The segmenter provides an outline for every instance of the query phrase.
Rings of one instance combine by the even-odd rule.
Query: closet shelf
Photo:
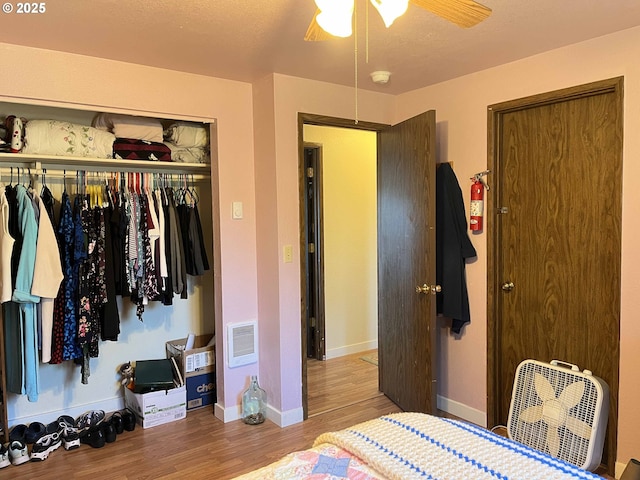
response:
[[[69,156],[52,156],[32,154],[12,153],[0,153],[0,167],[17,167],[38,170],[43,168],[52,169],[58,169],[98,171],[147,172],[157,173],[178,174],[184,173],[210,175],[210,165],[203,163],[181,163],[161,161],[135,160],[81,157]]]

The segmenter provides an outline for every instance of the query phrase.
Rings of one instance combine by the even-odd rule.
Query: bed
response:
[[[275,463],[238,477],[234,480],[281,480],[288,479],[335,480],[344,478],[357,480],[436,479],[468,480],[479,479],[563,480],[572,478],[585,479],[602,479],[599,476],[466,422],[436,417],[424,414],[406,412],[386,415],[337,432],[331,432],[320,435],[309,450],[290,453]]]

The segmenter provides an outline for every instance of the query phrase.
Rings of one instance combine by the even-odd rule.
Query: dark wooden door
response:
[[[609,424],[604,459],[610,469],[614,467],[616,446],[619,345],[621,240],[622,120],[622,79],[614,79],[492,106],[489,113],[490,163],[493,183],[488,202],[489,221],[488,230],[489,261],[488,290],[488,363],[489,425],[506,424],[516,367],[524,359],[534,359],[546,362],[557,359],[588,369],[608,383],[610,390]]]
[[[381,391],[405,411],[433,412],[436,406],[435,362],[435,294],[416,292],[416,287],[425,285],[429,288],[435,284],[435,111],[429,111],[378,133],[378,308],[379,382]]]
[[[324,270],[322,230],[323,219],[321,146],[317,145],[305,145],[304,150],[304,197],[301,205],[304,210],[304,238],[303,242],[306,259],[305,287],[306,291],[305,315],[307,343],[306,352],[307,358],[325,359]]]

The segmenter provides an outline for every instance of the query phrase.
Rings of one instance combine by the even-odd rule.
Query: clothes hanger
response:
[[[191,179],[189,187],[191,196],[192,198],[192,206],[196,206],[199,202],[199,196],[194,186],[193,174],[191,174]]]

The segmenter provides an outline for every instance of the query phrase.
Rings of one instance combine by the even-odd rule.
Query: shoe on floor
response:
[[[22,443],[26,443],[25,435],[26,435],[27,426],[23,424],[18,424],[13,427],[10,432],[9,437],[9,442],[17,441]]]
[[[31,422],[27,428],[25,434],[25,440],[27,444],[34,444],[46,433],[46,429],[45,425],[39,422]]]
[[[11,463],[9,459],[9,450],[3,445],[5,444],[0,443],[0,468],[8,467]]]
[[[25,463],[29,461],[29,456],[26,444],[20,441],[11,441],[8,448],[9,452],[9,457],[13,465],[19,465]]]
[[[76,427],[63,420],[59,422],[59,428],[58,432],[62,440],[63,445],[66,450],[71,450],[76,449],[80,447],[80,439],[78,431]]]
[[[116,411],[110,416],[110,420],[116,432],[116,434],[122,434],[124,430],[123,419],[122,412],[118,411]]]
[[[126,408],[122,413],[123,424],[124,430],[131,431],[135,430],[136,423],[136,419],[135,415],[130,409]]]
[[[109,417],[103,421],[100,425],[100,429],[101,429],[106,443],[111,443],[115,442],[117,437],[117,433],[115,427],[113,423],[113,417]]]
[[[105,436],[102,428],[98,427],[94,427],[96,428],[85,432],[80,435],[80,443],[88,444],[94,448],[100,448],[104,446],[106,442]]]
[[[81,436],[85,432],[93,429],[99,425],[103,421],[105,417],[105,412],[102,410],[92,410],[84,413],[76,419],[75,425],[78,430],[78,432]]]
[[[62,441],[58,432],[44,435],[33,445],[30,458],[31,461],[44,461],[49,455],[49,454],[59,448],[62,443]]]
[[[64,423],[72,427],[76,427],[76,422],[74,418],[68,415],[63,415],[57,418],[57,420],[58,424],[63,423]]]
[[[56,420],[46,425],[45,430],[45,434],[51,434],[55,432],[58,432],[60,428],[58,420]]]

